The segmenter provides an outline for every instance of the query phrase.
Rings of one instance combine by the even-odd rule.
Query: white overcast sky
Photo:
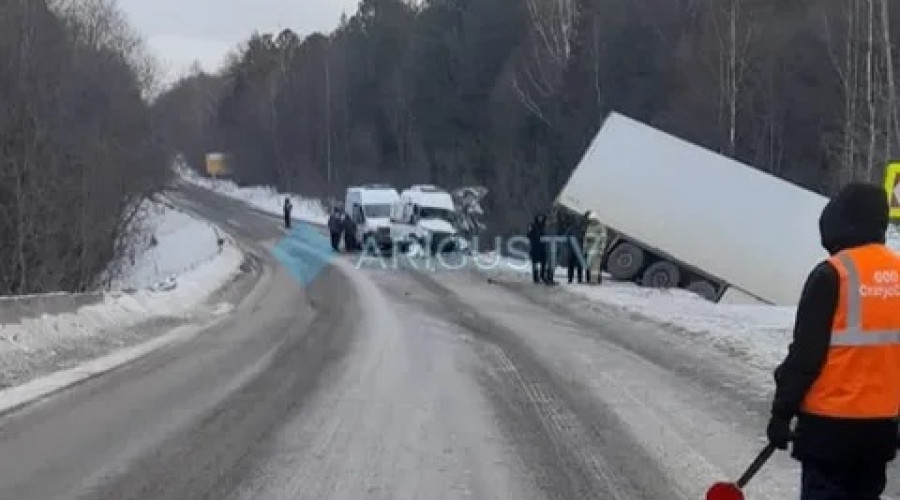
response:
[[[316,31],[329,32],[337,26],[342,12],[353,15],[360,0],[119,0],[119,4],[128,17],[132,25],[142,33],[150,48],[166,66],[169,81],[190,66],[195,60],[200,62],[204,69],[212,71],[218,68],[229,51],[248,38],[254,30],[276,32],[284,28],[291,28],[302,37]]]

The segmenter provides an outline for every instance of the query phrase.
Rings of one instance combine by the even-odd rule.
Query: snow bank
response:
[[[179,165],[175,167],[176,171],[184,181],[195,185],[244,202],[262,211],[279,216],[283,215],[283,202],[286,197],[290,197],[293,204],[292,218],[317,224],[326,224],[328,219],[328,211],[320,201],[305,198],[292,194],[279,193],[274,187],[239,187],[233,182],[227,180],[213,179],[201,176],[187,166]]]
[[[557,279],[562,281],[561,289],[585,299],[587,303],[601,303],[644,318],[667,328],[674,333],[686,334],[695,339],[700,338],[727,352],[736,353],[756,365],[769,371],[783,360],[792,339],[792,330],[796,307],[782,306],[714,304],[684,290],[659,290],[643,288],[630,283],[613,282],[606,275],[603,285],[565,284],[565,268],[556,268]],[[531,273],[530,264],[521,260],[501,258],[495,271],[508,275]],[[890,248],[900,252],[900,231],[892,227],[888,232],[887,243]],[[485,259],[497,257],[486,254]]]
[[[589,307],[593,304],[616,308],[626,313],[633,314],[662,326],[676,334],[686,335],[693,339],[700,338],[727,352],[737,353],[760,368],[769,369],[777,365],[783,358],[790,340],[795,308],[763,305],[735,305],[715,304],[683,290],[660,290],[643,288],[633,284],[615,282],[605,275],[603,285],[589,284],[566,284],[566,269],[559,267],[555,273],[561,289],[582,299],[582,305]],[[523,267],[523,262],[507,259],[493,272],[512,278],[531,280],[523,275],[531,272],[530,267]],[[603,313],[602,307],[597,307],[598,312]]]
[[[119,276],[111,282],[110,290],[130,290],[152,288],[164,288],[171,285],[176,276],[182,275],[219,256],[218,240],[224,237],[216,227],[162,203],[147,201],[141,208],[141,215],[139,219],[141,227],[141,239],[137,241],[133,250],[137,252],[119,271]]]
[[[111,291],[95,294],[91,300],[77,300],[80,296],[72,296],[72,311],[53,314],[41,313],[40,307],[28,307],[26,302],[40,299],[28,297],[8,297],[0,299],[0,310],[29,311],[10,322],[0,323],[0,386],[18,384],[42,372],[52,371],[133,343],[147,336],[151,324],[157,328],[196,318],[203,312],[201,307],[214,292],[229,282],[239,271],[244,256],[226,236],[220,250],[217,242],[218,234],[211,225],[164,205],[153,203],[146,207],[148,218],[143,222],[155,237],[156,243],[126,267],[120,278],[115,280],[113,290],[135,288],[132,292]]]
[[[674,331],[702,338],[725,351],[740,353],[761,368],[772,369],[783,359],[790,341],[795,307],[759,305],[734,305],[716,304],[683,290],[655,290],[642,288],[632,284],[604,282],[602,286],[590,285],[563,285],[566,290],[590,300],[604,303],[630,313],[634,313]]]

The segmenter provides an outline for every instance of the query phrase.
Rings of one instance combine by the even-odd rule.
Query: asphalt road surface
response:
[[[590,313],[570,298],[514,277],[490,279],[470,266],[459,270],[421,270],[340,256],[322,270],[308,287],[298,282],[288,263],[273,258],[272,249],[285,235],[277,218],[260,214],[244,205],[186,185],[172,196],[182,205],[218,223],[259,259],[264,272],[230,318],[192,339],[154,353],[130,365],[0,419],[0,499],[232,499],[393,499],[697,499],[711,481],[737,476],[760,447],[768,387],[758,385],[739,360],[704,346],[686,346],[657,328],[609,309],[608,314]],[[778,455],[748,491],[755,498],[795,498],[796,466]],[[304,242],[298,240],[293,258],[303,259]]]

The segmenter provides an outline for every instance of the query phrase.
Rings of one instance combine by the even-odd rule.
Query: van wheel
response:
[[[648,267],[642,276],[641,285],[650,288],[669,288],[676,287],[680,280],[680,270],[676,265],[667,261],[658,261]]]
[[[685,289],[700,296],[710,301],[715,301],[718,295],[716,286],[705,280],[697,280],[690,283]]]
[[[639,247],[630,243],[623,243],[618,245],[614,248],[609,256],[607,266],[610,273],[615,280],[626,281],[633,279],[644,265],[645,257],[645,252]]]

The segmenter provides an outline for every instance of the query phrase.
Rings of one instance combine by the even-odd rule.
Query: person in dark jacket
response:
[[[349,215],[345,213],[343,217],[342,224],[345,250],[350,251],[355,251],[359,249],[359,242],[356,241],[356,231],[357,227],[356,224]]]
[[[339,252],[339,247],[343,229],[342,227],[343,223],[343,215],[341,211],[338,207],[335,207],[330,215],[327,223],[330,235],[332,248],[335,252]]]
[[[808,410],[820,397],[823,385],[828,385],[831,392],[824,400],[834,405],[857,404],[853,391],[888,389],[872,396],[893,406],[891,398],[900,399],[900,386],[894,390],[890,374],[875,373],[869,365],[841,371],[840,364],[854,361],[846,356],[872,356],[871,347],[854,348],[844,356],[835,357],[832,339],[841,335],[849,335],[840,330],[839,321],[849,322],[848,304],[852,299],[839,297],[843,293],[854,293],[853,281],[846,270],[839,272],[835,263],[871,251],[893,262],[893,256],[882,249],[888,222],[887,197],[881,187],[864,184],[850,184],[825,206],[819,221],[822,246],[837,259],[820,262],[808,275],[797,309],[792,343],[786,357],[774,374],[776,387],[767,434],[770,442],[782,450],[793,440],[792,456],[802,463],[801,500],[877,500],[885,488],[887,463],[895,458],[898,436],[897,418],[847,417],[825,416]],[[880,382],[868,390],[865,383],[853,382],[860,377]],[[864,322],[871,308],[862,307],[860,323]],[[894,345],[884,352],[897,357]],[[847,391],[840,384],[849,384],[855,389]],[[796,430],[790,426],[796,417]],[[860,297],[862,286],[854,292]],[[864,296],[861,301],[874,300]]]
[[[284,219],[285,227],[289,229],[291,228],[291,213],[293,206],[290,200],[287,196],[284,200],[283,209],[284,215]]]
[[[584,250],[584,243],[588,220],[588,215],[583,216],[576,221],[571,221],[566,232],[567,236],[567,276],[569,284],[572,284],[577,272],[577,280],[579,284],[584,283],[584,265],[586,256]]]
[[[544,238],[545,242],[547,261],[546,271],[544,277],[545,284],[552,285],[558,284],[555,280],[555,275],[556,269],[560,262],[565,257],[564,253],[565,249],[561,243],[565,241],[564,239],[567,228],[567,222],[564,212],[558,209],[554,209],[551,223],[547,227]]]
[[[545,246],[543,239],[545,230],[546,220],[545,216],[541,215],[536,215],[528,230],[527,236],[529,240],[529,256],[531,260],[533,280],[536,285],[543,281],[546,274],[547,259]]]

